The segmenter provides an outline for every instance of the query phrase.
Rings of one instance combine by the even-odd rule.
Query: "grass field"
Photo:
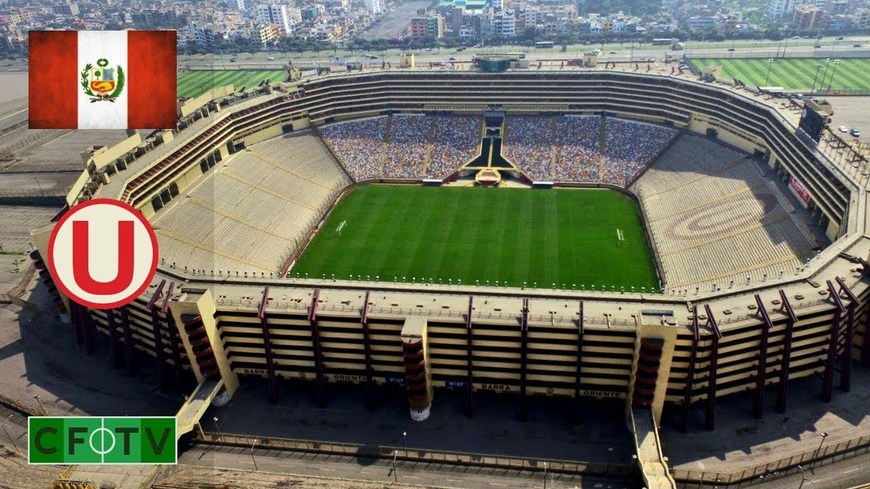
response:
[[[461,280],[463,284],[486,283],[519,287],[526,281],[529,287],[550,288],[554,282],[557,287],[597,289],[657,287],[657,279],[636,204],[624,195],[611,190],[552,190],[468,188],[460,187],[437,188],[408,186],[366,185],[347,194],[332,211],[327,221],[292,268],[291,275],[342,279],[379,276],[381,281],[433,279],[435,283]],[[624,232],[624,241],[620,246],[617,240],[617,227]],[[347,223],[340,236],[335,231],[343,220]]]
[[[786,89],[809,90],[813,84],[814,76],[816,80],[816,90],[829,88],[833,91],[840,90],[870,90],[870,79],[867,75],[870,71],[870,58],[842,58],[834,71],[833,59],[829,65],[825,76],[825,58],[777,58],[770,67],[770,75],[766,86],[780,86]],[[733,59],[721,58],[700,58],[691,60],[692,65],[698,70],[711,65],[722,65],[722,76],[730,78],[737,78],[750,85],[765,86],[768,67],[768,58]],[[816,77],[816,66],[822,66]],[[823,74],[825,80],[822,86]]]
[[[189,71],[180,76],[177,81],[177,90],[178,96],[195,97],[212,88],[232,83],[237,90],[244,86],[251,87],[263,80],[278,81],[284,80],[286,74],[281,70],[210,70],[208,71]]]

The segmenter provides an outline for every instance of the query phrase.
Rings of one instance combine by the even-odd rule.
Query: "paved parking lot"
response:
[[[870,119],[867,115],[867,108],[870,107],[870,97],[825,97],[834,106],[834,114],[831,124],[831,128],[836,131],[838,135],[845,137],[849,134],[837,131],[836,127],[841,126],[845,126],[850,129],[855,128],[861,132],[861,136],[860,140],[863,142],[870,142]]]

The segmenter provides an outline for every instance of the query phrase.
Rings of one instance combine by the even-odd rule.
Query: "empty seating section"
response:
[[[356,181],[360,181],[382,177],[384,169],[383,164],[384,145],[387,126],[387,116],[373,118],[333,124],[321,127],[320,132],[350,173],[354,176]]]
[[[628,185],[646,168],[659,153],[666,148],[679,133],[676,129],[656,125],[613,118],[606,118],[604,148],[605,164],[603,182],[618,185]]]
[[[392,117],[386,157],[383,176],[391,178],[421,179],[424,175],[427,140],[431,126],[432,118],[420,114],[416,115],[397,115]]]
[[[471,116],[435,116],[433,122],[433,128],[429,158],[429,164],[426,171],[426,176],[430,178],[446,178],[462,165],[478,155],[481,141],[482,118]]]
[[[555,144],[558,151],[555,172],[555,181],[562,182],[598,182],[600,178],[601,162],[600,140],[601,122],[601,116],[567,116],[559,119],[555,139]]]
[[[650,221],[649,225],[651,232],[668,238],[658,249],[661,256],[723,238],[731,234],[739,233],[767,223],[787,218],[785,211],[777,205],[774,197],[763,186],[760,192],[747,188],[742,192],[693,208],[688,209],[683,212]]]
[[[554,139],[554,117],[534,116],[508,116],[506,120],[506,126],[503,146],[504,150],[503,154],[526,173],[534,181],[549,181],[553,180],[552,147]]]
[[[239,272],[241,277],[246,272],[277,272],[304,241],[306,235],[322,217],[337,194],[351,182],[319,138],[310,132],[269,140],[234,155],[226,161],[226,166],[194,188],[182,202],[158,215],[154,222],[160,242],[161,255],[168,261],[184,262],[189,267],[207,271]]]
[[[704,178],[715,173],[723,167],[744,158],[745,154],[731,148],[719,144],[712,140],[699,136],[684,134],[669,148],[660,157],[644,176],[642,180],[643,188],[638,186],[637,190],[641,193],[645,192],[648,188],[656,193],[664,192],[698,179]],[[686,161],[695,162],[691,165],[687,165]]]
[[[125,188],[120,200],[129,201],[135,204],[144,197],[148,189],[154,189],[167,186],[178,175],[194,164],[198,164],[199,158],[191,158],[189,155],[198,148],[204,148],[206,154],[226,136],[226,132],[231,124],[236,121],[246,122],[261,117],[268,117],[271,107],[291,100],[286,97],[279,97],[244,109],[229,115],[203,132],[135,178]]]
[[[351,182],[337,164],[324,165],[323,161],[334,161],[333,157],[321,139],[310,132],[303,132],[283,138],[276,138],[260,143],[251,149],[257,154],[269,159],[280,161],[293,161],[293,165],[285,165],[285,170],[320,186],[331,189],[338,185],[343,188]]]
[[[635,184],[632,189],[639,195],[660,260],[666,288],[685,291],[697,287],[708,291],[714,284],[719,288],[743,285],[777,278],[782,274],[794,274],[815,245],[797,224],[783,205],[784,198],[775,186],[768,186],[764,176],[751,157],[708,139],[691,135],[682,135]]]
[[[649,219],[655,221],[669,216],[683,213],[700,207],[708,203],[747,191],[749,189],[762,187],[765,183],[755,165],[749,158],[741,159],[735,164],[725,169],[718,175],[703,176],[695,175],[694,179],[687,182],[683,186],[690,186],[695,190],[691,192],[686,192],[680,201],[671,201],[664,205],[649,206]],[[649,202],[660,202],[662,197],[651,192],[646,192],[647,187],[645,184],[642,196]],[[656,172],[657,177],[663,172]],[[646,176],[642,179],[646,182]]]

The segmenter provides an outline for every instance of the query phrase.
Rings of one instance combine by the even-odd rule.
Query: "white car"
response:
[[[849,129],[845,126],[842,126],[842,125],[837,128],[840,132],[845,133],[849,131]]]

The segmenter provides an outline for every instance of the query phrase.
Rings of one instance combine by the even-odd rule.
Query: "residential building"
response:
[[[514,37],[516,32],[515,27],[515,14],[513,10],[504,10],[496,14],[495,14],[493,18],[492,35],[503,38]]]
[[[282,31],[282,35],[287,36],[292,35],[292,26],[289,19],[288,8],[286,5],[279,5],[274,4],[270,5],[262,5],[258,6],[257,11],[260,24],[277,24]]]
[[[773,19],[780,19],[786,15],[788,15],[793,9],[794,0],[772,0],[768,8],[768,16]]]
[[[267,44],[269,42],[279,38],[282,34],[282,29],[276,24],[267,24],[261,25],[257,28],[257,37],[260,43],[263,45]]]
[[[415,17],[411,19],[410,28],[410,37],[415,39],[428,38],[439,39],[443,37],[444,31],[444,18],[440,15],[436,14],[425,17]]]
[[[382,10],[382,0],[364,0],[364,4],[366,8],[371,14],[376,15],[380,14]]]
[[[691,32],[700,32],[710,27],[715,26],[718,24],[716,17],[710,16],[694,16],[686,19],[686,25],[687,29]]]
[[[826,11],[817,6],[811,5],[799,5],[794,8],[792,22],[794,25],[803,29],[808,29],[816,27],[827,27],[830,17]]]
[[[245,9],[245,0],[227,0],[227,4],[231,7],[236,9],[240,11],[244,11]]]
[[[69,2],[53,6],[54,13],[58,15],[71,16],[75,16],[79,15],[80,10],[76,3]]]

